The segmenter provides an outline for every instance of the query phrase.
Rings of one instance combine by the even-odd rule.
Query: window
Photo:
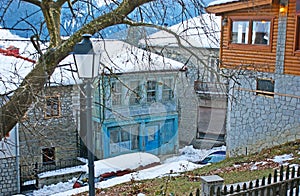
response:
[[[295,51],[296,51],[300,52],[300,14],[296,16],[296,28],[295,43]]]
[[[140,103],[141,95],[140,97],[141,91],[141,87],[139,83],[139,81],[131,81],[129,87],[130,88],[129,91],[131,91],[130,94],[129,102],[131,104],[129,105],[138,104]]]
[[[219,72],[218,62],[218,58],[214,57],[216,56],[210,55],[208,59],[208,67],[209,65],[207,80],[209,82],[215,82],[215,76],[216,78],[218,74],[215,72]]]
[[[147,102],[155,102],[156,100],[156,82],[154,81],[147,81],[146,89],[147,93]]]
[[[272,96],[273,98],[274,94],[274,80],[270,79],[257,79],[257,89],[256,94],[259,95],[263,95]]]
[[[50,97],[46,97],[46,105],[45,114],[45,118],[58,117],[60,116],[60,110],[61,112],[60,105],[60,101],[59,96],[48,96]]]
[[[296,27],[295,31],[296,29],[295,40],[295,51],[300,52],[300,0],[297,0],[296,3]]]
[[[232,24],[232,43],[243,44],[247,44],[248,42],[249,25],[249,21],[233,21]]]
[[[46,148],[42,149],[42,161],[43,165],[50,165],[54,164],[55,166],[55,147],[49,147],[51,148]]]
[[[255,19],[252,24],[252,44],[258,44],[269,45],[270,37],[270,27],[271,23],[272,22],[263,20],[259,21],[255,21]]]
[[[136,125],[126,125],[128,126],[117,127],[113,127],[109,129],[110,137],[110,153],[111,155],[120,153],[125,152],[129,152],[127,151],[138,149],[138,126]]]
[[[122,88],[121,83],[118,81],[113,81],[111,84],[111,91],[112,105],[121,105],[121,99],[122,91],[121,93]]]
[[[174,80],[170,79],[164,79],[164,82],[162,90],[162,101],[169,101],[173,99],[173,92],[171,87],[172,85],[172,81]]]
[[[242,45],[241,47],[245,47],[243,45],[248,45],[255,48],[256,47],[263,47],[270,48],[271,38],[271,33],[272,19],[269,17],[263,18],[259,17],[259,18],[255,17],[251,19],[241,18],[232,17],[231,20],[232,20],[231,27],[231,38],[230,36],[231,43],[230,41],[231,46],[233,46]]]
[[[197,139],[202,139],[204,138],[209,139],[220,140],[224,140],[225,131],[225,127],[226,123],[225,124],[226,109],[224,108],[216,108],[199,106],[198,109],[197,129],[197,133],[196,135]]]

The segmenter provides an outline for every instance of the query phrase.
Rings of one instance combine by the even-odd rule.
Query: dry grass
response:
[[[291,164],[300,164],[300,140],[288,143],[268,149],[263,150],[259,153],[253,154],[248,156],[244,156],[229,158],[221,162],[209,165],[202,168],[175,176],[170,175],[166,177],[142,181],[137,181],[133,180],[130,182],[105,189],[97,189],[97,196],[113,196],[122,195],[130,196],[136,195],[139,193],[143,193],[147,195],[154,195],[183,196],[188,195],[192,192],[195,193],[196,189],[200,187],[199,177],[203,175],[210,175],[215,174],[224,178],[226,184],[254,180],[266,176],[274,170],[278,168],[279,164],[269,161],[277,155],[293,154],[294,159],[288,162]],[[255,170],[254,167],[255,162],[256,163]]]

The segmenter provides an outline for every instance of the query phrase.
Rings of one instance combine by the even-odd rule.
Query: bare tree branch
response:
[[[50,47],[40,58],[34,68],[25,78],[19,87],[1,109],[2,111],[1,122],[4,126],[4,130],[1,130],[3,136],[8,133],[23,116],[34,101],[35,97],[43,88],[48,79],[52,74],[60,61],[67,57],[72,50],[75,44],[81,40],[83,34],[86,33],[94,34],[99,31],[108,27],[118,24],[123,24],[126,17],[130,13],[136,8],[146,3],[153,1],[154,0],[124,0],[117,8],[109,13],[100,16],[84,26],[68,39],[61,43],[60,33],[58,28],[60,20],[59,19],[61,8],[56,5],[51,4],[53,1],[42,1],[41,8],[45,17],[49,33],[53,35],[50,36]],[[26,1],[34,4],[38,4],[38,1],[26,0]]]

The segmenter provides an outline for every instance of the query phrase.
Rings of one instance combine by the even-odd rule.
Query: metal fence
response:
[[[24,164],[20,165],[20,179],[21,187],[23,186],[30,185],[38,183],[38,174],[48,171],[56,170],[74,166],[80,165],[84,164],[76,159],[65,159],[67,160],[62,160],[56,161],[50,164],[41,163],[35,162],[37,163]]]

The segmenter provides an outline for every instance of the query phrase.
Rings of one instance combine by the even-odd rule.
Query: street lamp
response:
[[[89,196],[95,196],[94,171],[94,148],[92,124],[92,93],[93,87],[92,83],[94,78],[97,77],[99,69],[100,63],[100,54],[97,54],[94,52],[92,43],[90,39],[91,35],[89,34],[84,34],[81,42],[76,44],[73,51],[73,54],[75,65],[78,71],[78,77],[83,80],[85,84],[86,106],[86,133],[87,131],[86,138],[86,143],[88,151],[88,161],[89,181],[88,179],[89,185]]]

